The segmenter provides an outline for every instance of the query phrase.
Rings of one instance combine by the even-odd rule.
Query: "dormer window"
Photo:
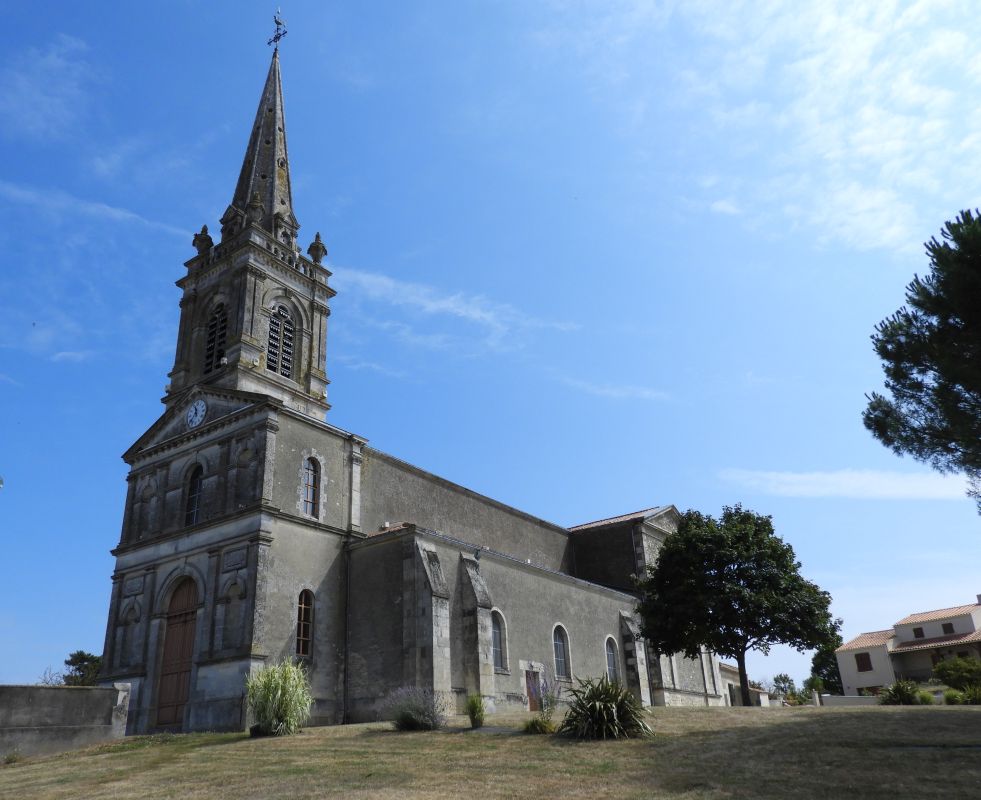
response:
[[[924,631],[922,627],[913,627],[912,632],[915,639],[924,638]]]
[[[278,306],[270,316],[266,364],[267,369],[288,378],[292,378],[294,351],[294,322],[288,309],[284,306]]]
[[[208,324],[204,364],[204,374],[209,374],[220,366],[225,354],[225,348],[227,328],[227,314],[224,305],[218,305],[211,317]]]

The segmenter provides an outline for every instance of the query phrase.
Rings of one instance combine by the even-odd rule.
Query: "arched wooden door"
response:
[[[157,718],[156,723],[158,727],[181,727],[183,723],[184,709],[189,697],[190,677],[196,624],[197,590],[193,580],[185,577],[176,588],[170,600],[167,617],[157,701]]]

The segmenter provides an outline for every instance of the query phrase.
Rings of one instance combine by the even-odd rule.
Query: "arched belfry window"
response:
[[[225,354],[225,349],[227,329],[227,313],[224,305],[219,304],[215,309],[209,320],[207,334],[204,363],[204,374],[210,373],[221,365],[221,361]]]
[[[202,495],[203,471],[200,464],[193,469],[188,479],[187,487],[184,522],[185,526],[196,525],[200,518],[200,514]]]
[[[308,590],[304,590],[299,593],[298,604],[296,638],[296,657],[307,658],[312,655],[312,642],[314,599],[313,593]]]
[[[266,365],[267,369],[288,378],[292,377],[294,353],[294,337],[295,329],[292,317],[288,309],[280,304],[273,312],[270,317],[266,359]]]
[[[620,679],[619,662],[616,644],[612,637],[608,637],[605,644],[607,667],[607,677],[611,683],[619,683]]]
[[[556,678],[565,679],[571,679],[571,671],[569,659],[569,646],[567,633],[561,625],[557,625],[553,632],[553,643],[555,667],[555,674]]]
[[[303,509],[304,513],[316,518],[319,518],[320,470],[320,466],[318,461],[312,457],[307,459],[304,464]]]

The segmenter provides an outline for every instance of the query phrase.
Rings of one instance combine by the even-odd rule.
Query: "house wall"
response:
[[[923,638],[927,639],[944,636],[943,623],[949,623],[953,624],[953,633],[971,633],[977,628],[973,614],[969,613],[948,618],[918,623],[899,625],[894,627],[896,637],[902,642],[915,641],[914,628],[921,628],[923,632]]]
[[[865,650],[854,650],[836,653],[836,655],[845,695],[857,695],[860,688],[879,687],[891,684],[896,679],[889,653],[885,644]],[[873,669],[866,672],[858,672],[855,654],[861,652],[869,652]]]

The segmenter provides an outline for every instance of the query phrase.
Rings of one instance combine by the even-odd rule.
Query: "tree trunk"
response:
[[[742,704],[747,707],[753,705],[751,698],[747,672],[745,664],[745,650],[737,654],[736,658],[738,667]]]

